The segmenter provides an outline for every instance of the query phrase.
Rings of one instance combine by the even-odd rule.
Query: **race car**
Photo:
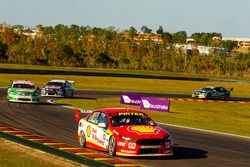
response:
[[[147,115],[139,110],[123,108],[106,108],[94,111],[85,118],[80,119],[78,126],[78,140],[81,147],[88,147],[107,152],[113,156],[129,156],[133,157],[142,156],[166,156],[173,155],[173,141],[171,136],[169,132],[160,127]]]
[[[40,95],[38,86],[37,88],[32,81],[22,80],[13,80],[15,81],[11,81],[11,85],[9,87],[7,91],[7,100],[10,102],[17,102],[34,103],[38,103],[39,101]]]
[[[223,100],[229,99],[231,95],[230,96],[232,89],[233,91],[233,88],[229,89],[223,88],[225,87],[217,86],[218,87],[212,86],[207,86],[205,87],[200,90],[196,90],[192,93],[192,97],[194,98],[205,99],[225,99]]]
[[[74,81],[62,80],[50,80],[41,90],[41,96],[45,96],[62,97],[73,97],[74,95],[74,89],[73,85]]]

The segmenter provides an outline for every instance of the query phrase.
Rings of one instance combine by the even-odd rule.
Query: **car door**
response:
[[[216,92],[216,97],[221,98],[223,98],[225,93],[226,92],[224,92],[222,87],[217,87],[215,88]]]
[[[101,112],[98,118],[97,127],[98,125],[97,133],[98,135],[97,136],[99,143],[100,145],[101,143],[101,148],[102,146],[105,150],[108,147],[109,135],[107,132],[108,132],[108,120],[106,114],[103,112]]]
[[[86,133],[85,131],[86,137],[86,141],[89,143],[96,146],[93,148],[99,149],[106,150],[107,146],[107,141],[105,140],[109,139],[105,137],[107,137],[106,131],[107,133],[107,118],[105,114],[106,113],[95,111],[97,112],[92,113],[88,118],[86,124]],[[104,125],[105,123],[105,127],[100,127],[100,125]]]
[[[71,95],[71,90],[70,83],[69,82],[65,82],[65,95],[66,97],[70,97]]]

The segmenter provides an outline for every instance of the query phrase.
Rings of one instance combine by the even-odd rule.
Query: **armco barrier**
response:
[[[138,164],[136,164],[107,155],[105,155],[95,152],[93,152],[83,148],[78,148],[65,143],[61,143],[51,139],[47,139],[38,135],[32,134],[28,132],[22,131],[15,128],[4,126],[6,125],[0,124],[0,137],[8,140],[28,146],[37,149],[54,154],[55,155],[80,163],[93,167],[100,167],[115,166],[119,167],[120,166],[124,167],[128,166],[133,167],[144,167],[144,165]]]

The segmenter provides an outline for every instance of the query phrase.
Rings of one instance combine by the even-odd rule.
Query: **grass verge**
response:
[[[226,103],[224,102],[199,102],[177,101],[171,101],[171,107],[169,113],[150,111],[144,111],[149,115],[156,121],[160,122],[165,123],[203,129],[234,134],[246,136],[250,136],[250,128],[246,128],[250,126],[249,118],[250,120],[250,108],[249,104]],[[75,107],[79,107],[85,109],[92,109],[112,107],[116,107],[139,108],[134,106],[122,105],[120,103],[119,98],[102,98],[98,99],[87,99],[83,100],[75,99],[58,99],[54,102],[61,104],[66,104]]]
[[[132,70],[120,69],[100,68],[91,68],[71,67],[67,67],[47,66],[36,65],[18,64],[12,64],[0,63],[0,68],[22,69],[27,69],[46,70],[60,70],[75,71],[94,72],[105,72],[109,73],[109,72],[113,73],[132,74],[154,75],[161,76],[171,76],[188,77],[207,78],[215,78],[234,79],[243,79],[248,80],[250,79],[249,75],[245,75],[245,77],[235,77],[222,75],[218,75],[204,74],[206,73],[200,74],[195,73],[175,72],[158,71],[140,70]]]
[[[85,166],[71,161],[66,160],[62,158],[40,151],[15,143],[5,140],[0,138],[0,166],[3,167],[35,167],[39,166],[60,167],[83,167]]]
[[[231,83],[219,82],[208,82],[194,81],[172,80],[151,79],[131,78],[107,77],[82,76],[65,76],[61,75],[57,76],[53,75],[36,75],[14,74],[0,74],[0,87],[7,87],[11,80],[15,80],[19,79],[24,80],[30,80],[34,81],[37,86],[41,87],[49,81],[53,79],[60,79],[75,80],[75,87],[78,89],[83,89],[106,90],[114,90],[125,91],[146,92],[150,92],[173,93],[181,93],[190,94],[190,97],[193,91],[209,85],[213,86],[223,86],[227,88],[233,87],[234,91],[232,92],[232,96],[236,96],[249,97],[250,95],[250,84]]]

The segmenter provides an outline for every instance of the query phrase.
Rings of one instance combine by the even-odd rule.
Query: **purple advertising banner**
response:
[[[169,112],[170,106],[170,100],[168,99],[151,98],[149,97],[141,97],[141,102],[142,100],[140,107],[141,109],[150,110],[154,110],[164,112]]]
[[[135,105],[140,106],[141,102],[141,98],[142,96],[138,94],[127,93],[123,93],[122,95],[121,93],[120,99],[120,103],[122,104]]]

